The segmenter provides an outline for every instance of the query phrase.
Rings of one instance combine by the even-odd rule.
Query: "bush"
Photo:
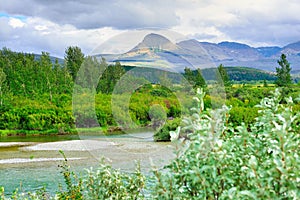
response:
[[[174,118],[176,119],[168,120],[167,120],[164,126],[158,131],[154,134],[154,141],[158,142],[159,141],[170,141],[170,131],[175,131],[178,126],[180,126],[181,120],[181,118]]]
[[[228,121],[234,125],[232,126],[238,126],[242,123],[243,123],[247,126],[255,122],[255,119],[258,115],[258,110],[260,110],[256,107],[232,107],[229,113],[230,116]]]
[[[154,199],[300,199],[300,154],[299,150],[300,140],[300,134],[292,128],[299,118],[299,113],[294,115],[292,109],[293,102],[291,98],[286,99],[287,105],[280,104],[280,94],[277,89],[272,98],[264,98],[258,106],[259,110],[259,115],[249,129],[243,123],[237,127],[232,127],[226,123],[229,109],[225,106],[220,109],[203,112],[200,104],[192,116],[185,119],[185,126],[171,133],[171,140],[177,141],[178,145],[183,146],[176,154],[176,158],[166,167],[167,172],[161,172],[154,170],[156,178],[156,184],[152,190]],[[186,141],[180,137],[181,130],[187,128],[191,131],[188,137],[190,141]],[[199,102],[204,101],[199,97],[197,98]],[[203,96],[199,89],[198,95]]]

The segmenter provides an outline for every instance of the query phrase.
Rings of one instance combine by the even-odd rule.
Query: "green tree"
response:
[[[231,85],[229,77],[226,70],[222,64],[220,64],[217,69],[216,73],[217,83],[220,84],[224,85],[225,86],[229,86]]]
[[[199,68],[195,71],[194,80],[195,83],[194,86],[196,88],[202,87],[200,88],[205,87],[206,87],[206,83],[204,78],[203,77],[200,69]]]
[[[290,64],[287,59],[285,54],[282,54],[280,58],[281,59],[277,61],[280,67],[276,67],[276,74],[277,80],[275,82],[278,86],[283,87],[290,85],[292,83],[291,74],[290,75],[291,69]]]
[[[191,85],[193,85],[194,88],[201,87],[205,87],[206,85],[205,81],[203,77],[200,69],[198,68],[197,70],[193,71],[189,68],[186,67],[184,70],[184,76]]]
[[[6,75],[3,70],[4,69],[0,68],[0,99],[1,97],[0,102],[1,107],[3,103],[2,95],[3,97],[2,87],[3,89],[3,83],[4,83],[6,79]]]
[[[79,72],[78,71],[78,76],[76,82],[76,84],[80,85],[81,87],[93,90],[95,90],[98,83],[98,80],[101,73],[102,72],[105,70],[103,64],[104,66],[103,61],[100,64],[96,57],[88,56],[83,60],[82,66]]]
[[[74,82],[77,76],[77,73],[80,67],[84,60],[84,55],[79,47],[75,46],[71,46],[67,48],[65,52],[65,58],[64,56],[65,62],[66,68],[67,68],[69,72],[73,79]]]
[[[42,54],[40,60],[40,76],[42,79],[42,85],[43,87],[41,92],[44,93],[48,93],[50,102],[52,102],[53,94],[53,90],[55,86],[55,80],[54,76],[55,76],[52,62],[50,58],[50,54],[46,52],[42,52]]]
[[[125,73],[125,71],[123,67],[121,66],[120,62],[117,62],[113,65],[109,65],[104,72],[100,78],[97,88],[97,92],[101,92],[104,93],[109,94],[113,92],[115,86],[120,79]],[[101,64],[106,66],[105,60],[103,60]]]
[[[184,70],[184,76],[191,85],[194,85],[194,76],[193,72],[190,68],[186,67]]]

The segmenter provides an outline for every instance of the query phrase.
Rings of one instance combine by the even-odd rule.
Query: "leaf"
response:
[[[174,131],[170,131],[170,135],[171,141],[173,141],[178,140],[181,128],[179,127]]]
[[[238,193],[243,196],[245,196],[252,197],[250,198],[256,199],[257,198],[255,194],[254,195],[251,191],[247,190],[245,190]]]
[[[249,160],[249,164],[251,167],[255,167],[256,169],[257,164],[257,160],[255,156],[251,155],[250,159]]]

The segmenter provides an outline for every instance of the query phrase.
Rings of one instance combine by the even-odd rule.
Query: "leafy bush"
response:
[[[255,123],[251,124],[250,131],[243,123],[239,126],[234,128],[226,123],[229,110],[225,105],[220,109],[203,112],[203,92],[198,89],[198,107],[192,117],[185,118],[185,126],[171,133],[171,140],[176,141],[178,145],[184,147],[177,151],[175,159],[166,168],[167,172],[154,171],[157,181],[152,191],[155,199],[300,199],[300,161],[299,156],[300,134],[293,129],[294,125],[299,117],[299,113],[293,114],[292,108],[293,102],[291,98],[286,99],[287,105],[280,104],[280,92],[276,90],[273,97],[263,99],[258,106],[260,115],[256,119]],[[180,139],[180,130],[189,129],[188,141]]]
[[[83,195],[84,199],[137,199],[143,196],[142,192],[145,185],[145,178],[142,174],[140,170],[140,166],[138,164],[134,173],[130,174],[122,172],[118,170],[114,169],[109,165],[105,164],[104,160],[102,160],[98,169],[96,170],[91,169],[87,171],[87,177],[83,181]]]
[[[181,118],[174,118],[176,119],[168,120],[167,120],[164,126],[158,131],[154,134],[154,141],[170,141],[170,131],[175,131],[180,124],[181,122]]]
[[[241,124],[241,122],[248,126],[256,121],[255,120],[255,119],[258,115],[258,108],[256,107],[232,107],[229,113],[230,115],[228,121],[234,125],[232,126],[237,126]]]
[[[140,165],[138,164],[135,171],[131,174],[122,172],[119,170],[114,169],[109,165],[105,163],[104,159],[101,160],[98,169],[94,170],[93,168],[86,170],[86,176],[78,178],[70,169],[69,165],[67,164],[67,160],[63,153],[62,153],[65,158],[65,160],[62,166],[62,172],[64,176],[66,187],[67,185],[67,190],[62,190],[57,193],[56,196],[57,199],[75,199],[73,200],[82,199],[138,199],[139,197],[143,197],[143,190],[145,186],[145,178],[140,169]]]

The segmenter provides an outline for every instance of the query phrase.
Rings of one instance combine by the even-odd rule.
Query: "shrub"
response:
[[[164,126],[158,131],[154,134],[154,141],[170,141],[170,131],[175,131],[178,126],[179,126],[181,122],[181,118],[174,118],[176,119],[168,120],[167,120]]]
[[[156,183],[152,190],[154,199],[300,199],[300,161],[299,156],[300,134],[293,129],[294,125],[299,118],[299,114],[293,114],[292,109],[293,102],[291,98],[286,99],[287,105],[280,104],[280,94],[277,89],[272,98],[264,98],[257,107],[259,108],[259,115],[249,129],[242,123],[240,126],[234,128],[226,123],[229,109],[225,106],[219,109],[203,112],[203,92],[198,89],[198,107],[193,115],[185,119],[185,125],[171,133],[171,138],[177,145],[182,146],[176,153],[176,157],[166,168],[167,172],[154,171],[156,178]],[[181,131],[188,128],[190,132],[188,136],[189,140],[185,140],[180,137]]]
[[[255,119],[258,115],[258,110],[260,110],[256,107],[232,107],[229,113],[230,115],[229,119],[228,121],[234,125],[232,126],[238,126],[242,123],[243,123],[247,126],[255,122]]]

